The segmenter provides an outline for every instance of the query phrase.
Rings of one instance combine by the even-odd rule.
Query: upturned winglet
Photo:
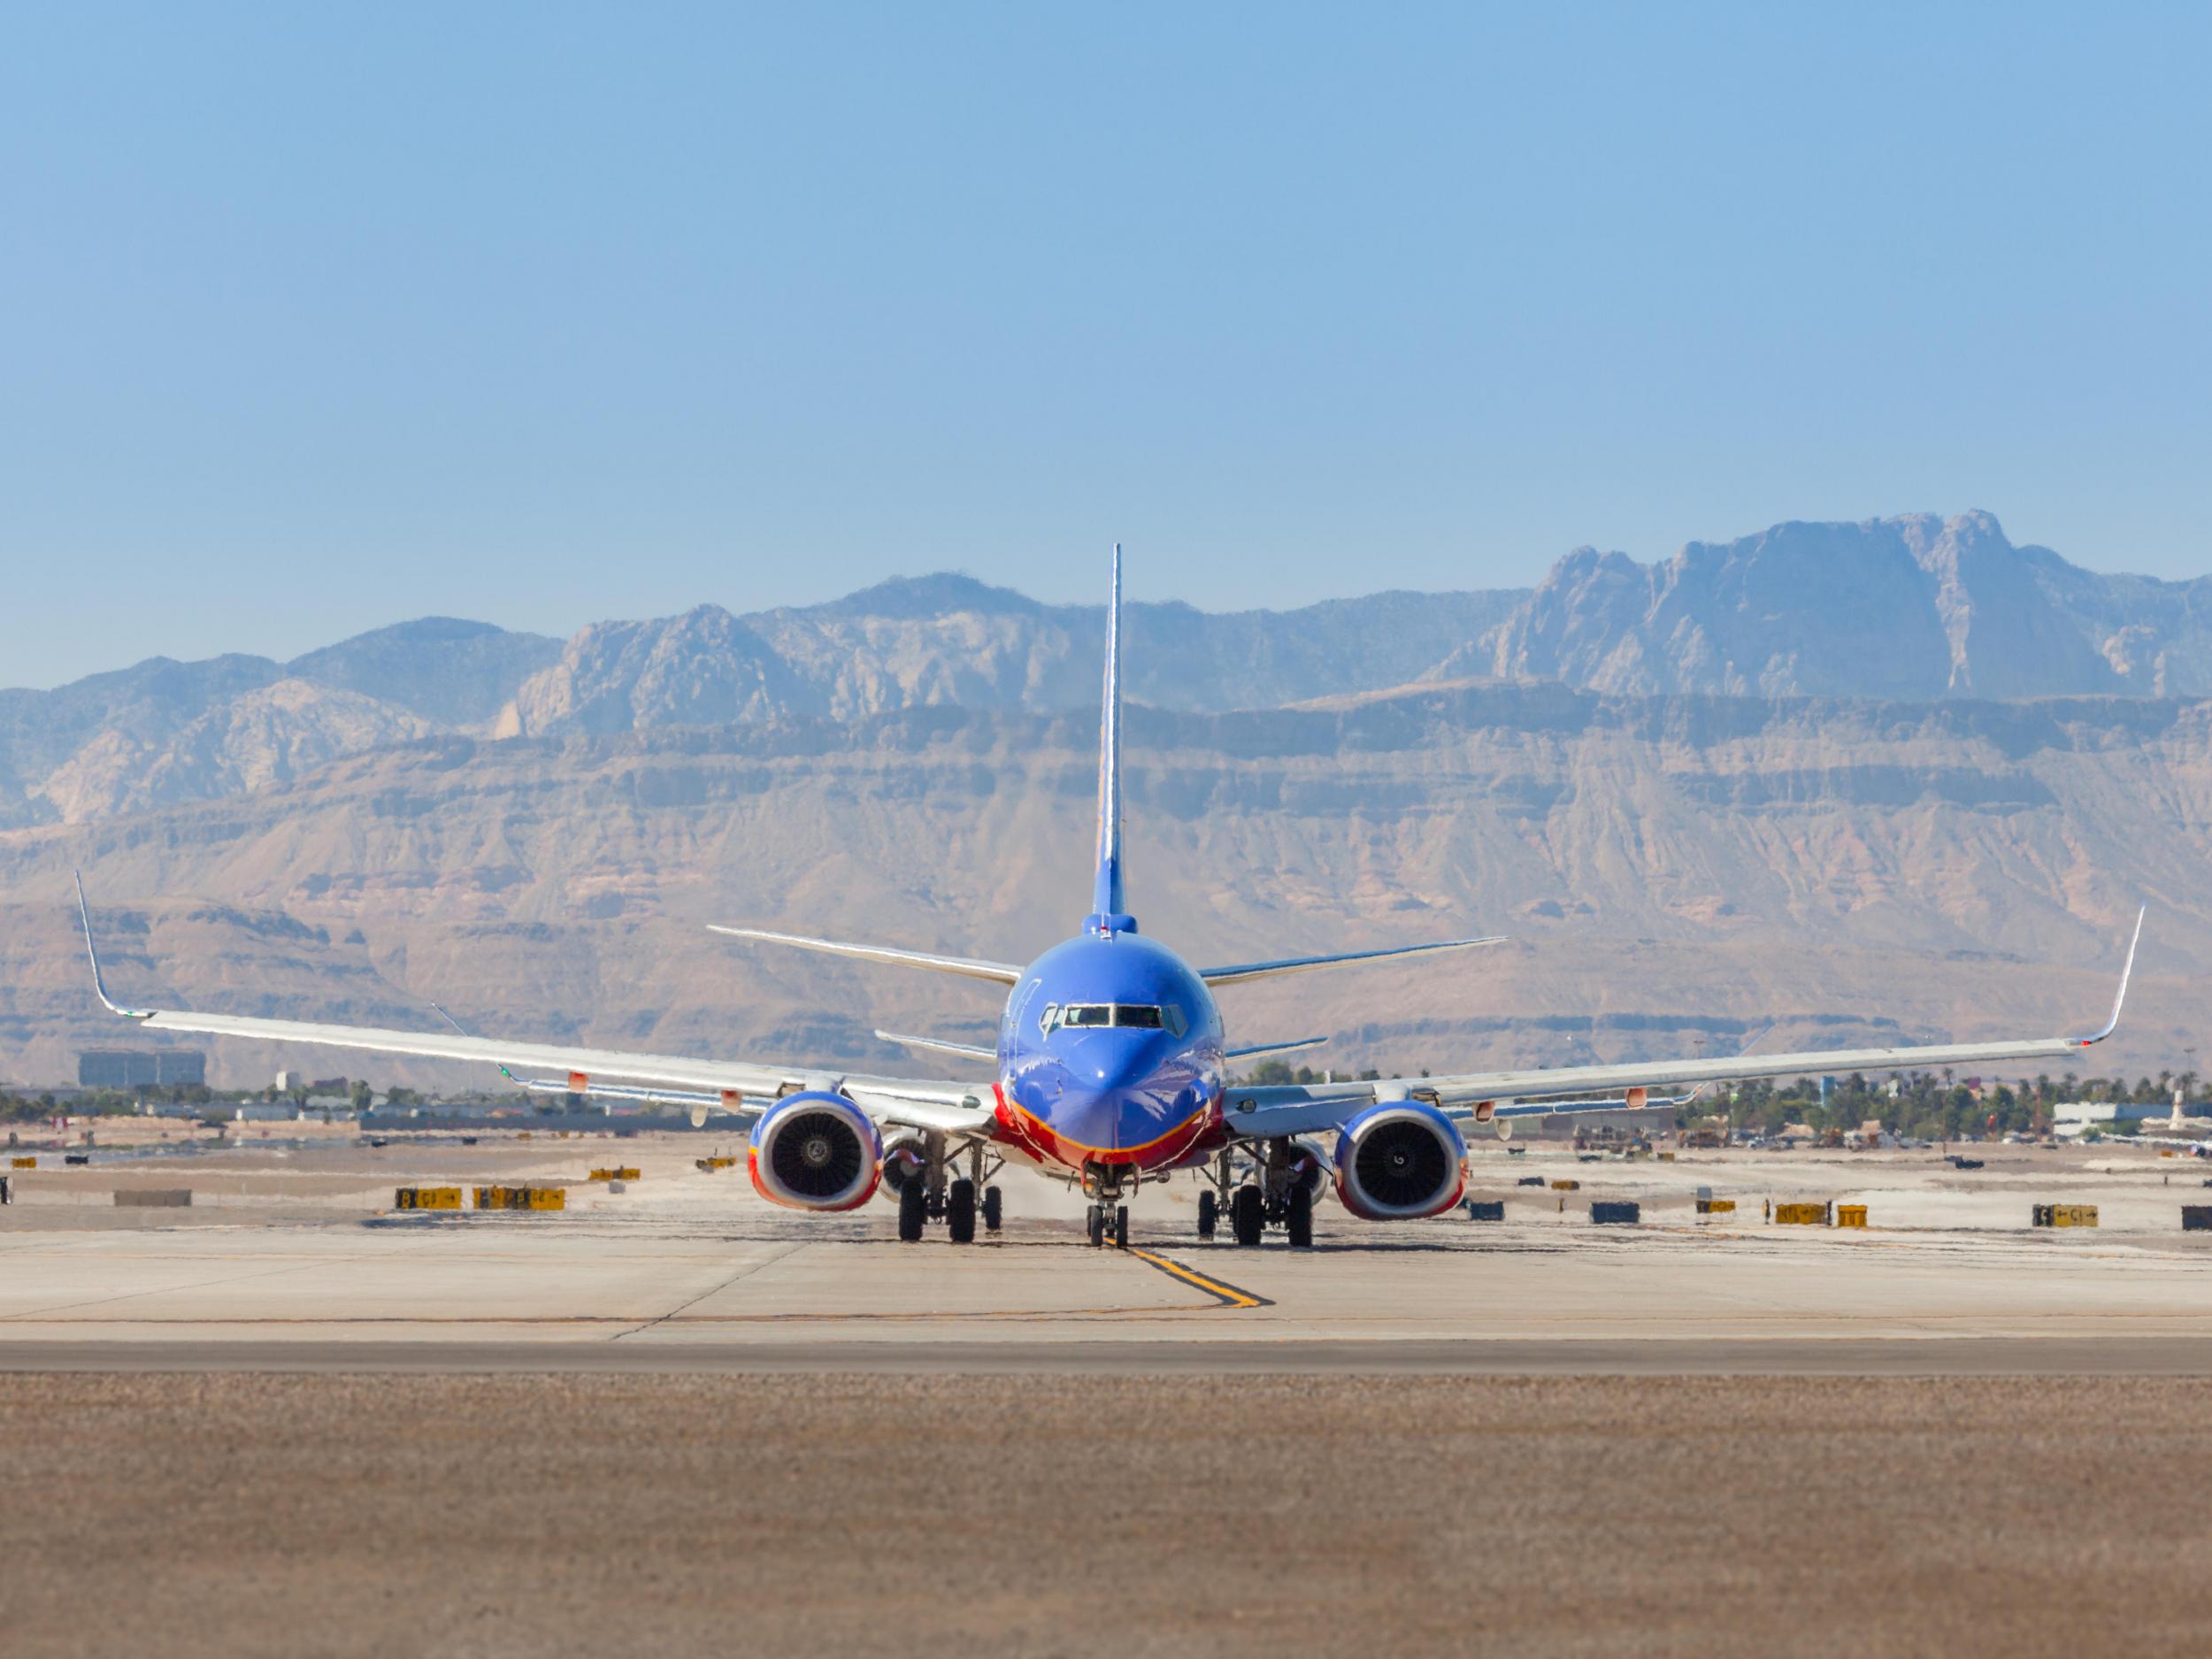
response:
[[[128,1009],[117,1004],[109,995],[104,985],[104,975],[95,943],[81,872],[73,872],[84,938],[96,995],[109,1010],[125,1018],[141,1020],[151,1018],[157,1010]]]
[[[2147,908],[2140,907],[2109,1016],[2106,1023],[2093,1033],[2077,1040],[2078,1046],[2087,1047],[2107,1039],[2116,1030],[2125,997]]]

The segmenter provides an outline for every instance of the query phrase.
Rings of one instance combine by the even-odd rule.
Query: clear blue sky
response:
[[[1521,585],[1582,541],[1651,557],[1781,520],[1978,508],[2087,565],[2179,576],[2212,570],[2212,7],[1160,5],[114,7],[76,4],[14,11],[0,60],[0,685],[49,684],[152,653],[292,652],[430,611],[562,633],[593,618],[824,598],[890,573],[958,567],[1055,599],[1094,596],[1110,540],[1129,543],[1132,592],[1222,608],[1401,587]]]

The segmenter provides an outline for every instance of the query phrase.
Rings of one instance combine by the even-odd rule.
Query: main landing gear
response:
[[[931,1135],[925,1144],[922,1166],[911,1169],[897,1187],[898,1237],[903,1242],[918,1242],[929,1220],[942,1220],[950,1242],[967,1245],[975,1240],[979,1215],[987,1233],[997,1233],[1004,1218],[1001,1188],[985,1182],[1002,1167],[1002,1160],[992,1160],[987,1171],[983,1145],[972,1142],[966,1148],[968,1172],[961,1176],[949,1175],[960,1155],[957,1151],[948,1154],[941,1136]]]
[[[1222,1210],[1226,1210],[1232,1238],[1240,1248],[1257,1248],[1270,1225],[1281,1226],[1292,1248],[1310,1248],[1313,1242],[1313,1205],[1322,1173],[1317,1157],[1287,1139],[1277,1139],[1250,1149],[1256,1155],[1250,1179],[1239,1183],[1230,1151],[1225,1149],[1201,1179],[1209,1183],[1200,1193],[1197,1226],[1202,1241],[1214,1239]]]

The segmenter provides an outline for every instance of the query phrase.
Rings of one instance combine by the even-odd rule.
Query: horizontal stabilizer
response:
[[[874,962],[919,968],[1012,986],[1018,982],[1023,970],[1018,965],[879,946],[822,940],[757,929],[709,925],[710,931],[733,938],[775,944]]]
[[[992,1048],[875,1030],[872,1034],[879,1041],[954,1056],[986,1063],[995,1062],[996,1053]]]
[[[1358,963],[1467,949],[1504,941],[1504,935],[1486,937],[1244,964],[1200,970],[1200,976],[1209,986],[1222,986]]]
[[[1224,1058],[1229,1060],[1243,1059],[1256,1056],[1276,1054],[1306,1049],[1324,1045],[1330,1040],[1325,1035],[1303,1039],[1241,1047],[1225,1050]]]

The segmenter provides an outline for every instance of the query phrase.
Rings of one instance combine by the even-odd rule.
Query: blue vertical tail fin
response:
[[[1125,910],[1122,868],[1121,697],[1119,673],[1119,634],[1121,606],[1121,546],[1115,544],[1106,624],[1097,822],[1097,864],[1092,915],[1087,918],[1086,929],[1104,933],[1135,931],[1135,920]]]

